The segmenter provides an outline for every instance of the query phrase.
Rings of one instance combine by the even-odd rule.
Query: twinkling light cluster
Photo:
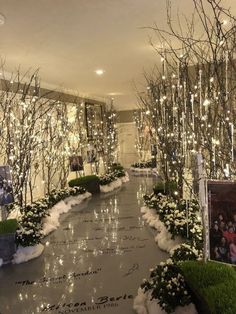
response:
[[[148,159],[150,150],[152,137],[152,133],[146,121],[145,115],[150,113],[145,112],[141,110],[136,110],[134,113],[134,120],[136,127],[137,130],[136,137],[135,147],[137,150],[140,162],[141,161],[145,161]]]
[[[57,100],[41,94],[38,72],[37,71],[29,78],[18,73],[9,80],[3,80],[0,95],[0,132],[1,136],[0,155],[1,164],[6,164],[10,165],[12,173],[15,199],[22,205],[42,195],[37,195],[36,190],[44,191],[44,194],[49,193],[56,188],[63,188],[66,186],[69,173],[69,157],[73,155],[81,155],[86,163],[88,145],[91,145],[91,131],[92,133],[92,143],[101,154],[101,156],[105,161],[109,160],[108,156],[115,147],[113,142],[110,141],[114,139],[114,130],[111,130],[111,124],[115,120],[109,118],[109,132],[104,126],[107,122],[107,115],[105,105],[100,106],[104,107],[101,115],[96,115],[95,105],[91,103],[91,116],[86,111],[86,103],[82,102],[80,98],[75,98],[74,103],[69,103],[63,100]],[[104,152],[104,148],[109,147],[109,152]],[[4,73],[4,69],[1,69],[1,73]]]
[[[235,108],[235,70],[236,64],[234,58],[235,36],[235,18],[231,16],[230,12],[225,10],[213,0],[210,6],[204,1],[193,0],[195,7],[195,14],[202,28],[202,33],[201,37],[194,33],[194,19],[187,21],[187,34],[182,33],[172,25],[171,9],[167,10],[167,17],[169,28],[166,32],[157,27],[153,29],[163,44],[161,48],[156,50],[160,54],[162,67],[156,74],[146,75],[147,83],[147,91],[139,93],[140,107],[145,116],[146,123],[152,131],[153,136],[159,148],[160,165],[164,179],[168,181],[174,179],[178,181],[179,187],[183,187],[183,181],[186,177],[186,170],[191,171],[194,178],[196,168],[193,162],[197,152],[201,152],[204,159],[206,177],[214,179],[231,178],[235,175],[234,146],[234,133],[236,113]],[[206,9],[208,5],[208,15],[204,20]],[[174,37],[175,45],[171,42]],[[227,19],[227,23],[223,22]]]

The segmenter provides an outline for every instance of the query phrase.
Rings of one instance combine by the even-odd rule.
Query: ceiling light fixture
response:
[[[6,20],[5,16],[1,13],[0,14],[0,26],[4,25]]]
[[[104,74],[105,71],[101,69],[99,69],[95,71],[96,74],[100,76]]]

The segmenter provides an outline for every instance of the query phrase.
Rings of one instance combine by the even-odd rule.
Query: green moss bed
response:
[[[186,261],[179,264],[180,269],[190,289],[196,297],[195,303],[200,307],[200,312],[206,314],[204,313],[219,314],[236,314],[236,268],[233,266],[210,261],[206,263],[198,261]]]

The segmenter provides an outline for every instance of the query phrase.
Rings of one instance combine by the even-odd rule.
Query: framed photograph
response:
[[[225,263],[236,264],[236,182],[226,181],[208,181],[207,185],[208,195],[208,205],[209,227],[209,237],[210,259]]]
[[[96,156],[96,150],[94,149],[90,149],[92,150],[88,150],[87,153],[87,159],[88,163],[92,163],[96,162],[97,157]]]
[[[10,167],[6,165],[4,166],[0,166],[0,206],[2,206],[10,204],[14,202],[14,198],[12,184],[12,180],[11,176]]]
[[[70,170],[71,172],[80,171],[84,170],[83,165],[83,161],[82,156],[71,156],[70,159]]]

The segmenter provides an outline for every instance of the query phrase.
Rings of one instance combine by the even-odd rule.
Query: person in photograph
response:
[[[221,221],[222,222],[226,222],[225,221],[223,214],[224,213],[219,213],[217,217],[217,221],[220,226]]]
[[[223,235],[226,239],[229,244],[233,242],[236,236],[236,234],[235,234],[233,226],[231,226],[227,229],[229,230],[224,231],[223,234]]]
[[[2,198],[2,204],[5,205],[10,204],[14,202],[12,190],[13,189],[9,186],[7,186]]]
[[[227,230],[225,221],[221,220],[223,221],[220,221],[219,225],[219,229],[223,232],[225,232]]]
[[[4,205],[4,198],[5,190],[3,182],[0,182],[0,205]]]
[[[230,244],[229,249],[230,247],[230,260],[232,264],[236,264],[236,238],[234,238],[234,241]]]
[[[77,157],[75,156],[76,157],[71,157],[70,164],[71,171],[78,171],[79,166],[78,163]]]
[[[233,222],[232,221],[228,221],[226,225],[227,230],[229,230],[230,227],[233,227],[234,229]]]
[[[233,224],[234,230],[236,233],[236,213],[234,213],[233,218]]]
[[[4,187],[3,182],[0,182],[0,197],[3,193],[4,195]]]
[[[213,226],[210,230],[210,240],[211,254],[211,258],[213,258],[214,254],[214,249],[220,242],[223,235],[222,229],[221,231],[219,228],[219,226],[217,221],[215,221]]]
[[[228,263],[229,261],[229,249],[227,241],[225,237],[222,237],[220,243],[215,247],[214,251],[215,255],[215,259],[218,261],[224,262]]]

